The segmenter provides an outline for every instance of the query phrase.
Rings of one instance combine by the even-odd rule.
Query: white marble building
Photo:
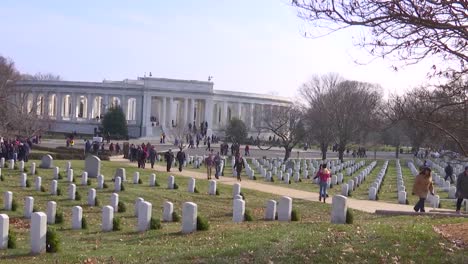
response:
[[[93,134],[100,123],[100,119],[109,107],[119,105],[124,110],[128,124],[130,137],[159,137],[163,130],[168,134],[175,129],[182,127],[187,127],[189,122],[194,123],[199,127],[200,123],[204,121],[208,121],[208,127],[215,133],[221,132],[230,119],[234,117],[239,118],[244,121],[250,132],[254,133],[261,122],[263,113],[277,107],[285,107],[291,104],[290,99],[282,97],[230,91],[214,90],[214,82],[142,77],[135,80],[92,82],[58,81],[21,81],[16,84],[26,99],[26,111],[36,111],[39,116],[52,120],[50,131],[69,133],[73,131],[86,134]]]

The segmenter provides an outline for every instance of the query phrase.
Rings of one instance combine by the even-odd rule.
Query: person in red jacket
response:
[[[327,169],[327,165],[326,164],[322,164],[321,167],[314,178],[319,178],[319,184],[320,188],[319,193],[319,201],[321,201],[323,196],[323,202],[325,203],[326,198],[327,196],[327,192],[326,192],[328,184],[328,180],[329,180],[331,176],[331,172]]]

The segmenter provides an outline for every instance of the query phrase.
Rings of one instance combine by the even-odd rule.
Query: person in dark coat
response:
[[[154,168],[154,164],[156,160],[157,153],[154,147],[155,146],[151,146],[149,150],[149,159],[151,166],[152,170]]]
[[[456,186],[457,188],[456,195],[457,199],[456,210],[457,213],[460,213],[461,205],[463,201],[463,199],[468,199],[468,166],[466,166],[464,172],[460,173],[457,177],[457,182]]]
[[[180,152],[178,152],[176,157],[178,162],[178,168],[181,173],[182,171],[183,165],[185,161],[186,157],[185,153],[183,151],[181,147],[179,151]]]
[[[165,153],[165,157],[167,168],[167,172],[170,172],[171,167],[174,160],[174,155],[171,149],[170,149]]]
[[[448,163],[444,170],[446,175],[444,178],[445,182],[450,176],[450,181],[452,185],[454,183],[453,178],[453,168],[450,163]]]
[[[241,174],[242,170],[245,166],[244,161],[239,152],[237,152],[235,158],[235,162],[233,168],[234,169],[236,170],[237,174],[237,180],[240,181],[241,181]]]

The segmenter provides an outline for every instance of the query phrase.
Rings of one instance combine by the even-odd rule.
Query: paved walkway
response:
[[[262,192],[274,194],[282,196],[288,196],[294,199],[300,199],[309,201],[318,202],[318,193],[299,190],[285,187],[268,185],[258,181],[249,180],[244,177],[244,179],[241,183],[243,189],[257,190]],[[413,212],[413,205],[408,205],[394,204],[385,202],[353,199],[354,198],[348,198],[348,207],[353,209],[371,213],[373,213],[377,210],[385,210],[402,211]],[[192,177],[198,179],[206,179],[206,173],[192,171],[186,170],[180,173],[175,167],[170,174],[187,177]],[[235,177],[223,176],[218,180],[218,183],[229,185],[233,185],[238,182]],[[112,156],[111,161],[117,162],[136,167],[137,163],[132,163],[128,160],[123,158],[123,156]],[[155,165],[155,171],[166,171],[165,166]],[[331,203],[333,197],[329,197],[326,202]],[[151,168],[147,169],[151,171]]]

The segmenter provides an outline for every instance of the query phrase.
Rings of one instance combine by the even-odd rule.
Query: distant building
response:
[[[121,106],[126,116],[130,137],[159,137],[163,130],[168,134],[175,128],[186,127],[191,123],[199,127],[202,122],[208,122],[208,128],[216,133],[222,130],[231,118],[235,117],[243,120],[251,133],[257,131],[257,127],[261,125],[262,113],[269,111],[276,107],[287,107],[292,103],[288,98],[266,95],[218,90],[213,89],[214,83],[202,81],[166,79],[162,78],[141,77],[135,80],[92,82],[58,81],[20,81],[16,83],[17,87],[26,98],[26,111],[37,111],[38,115],[53,121],[50,127],[51,131],[68,133],[74,130],[78,133],[93,134],[95,128],[99,126],[100,120],[108,108],[114,106]]]

